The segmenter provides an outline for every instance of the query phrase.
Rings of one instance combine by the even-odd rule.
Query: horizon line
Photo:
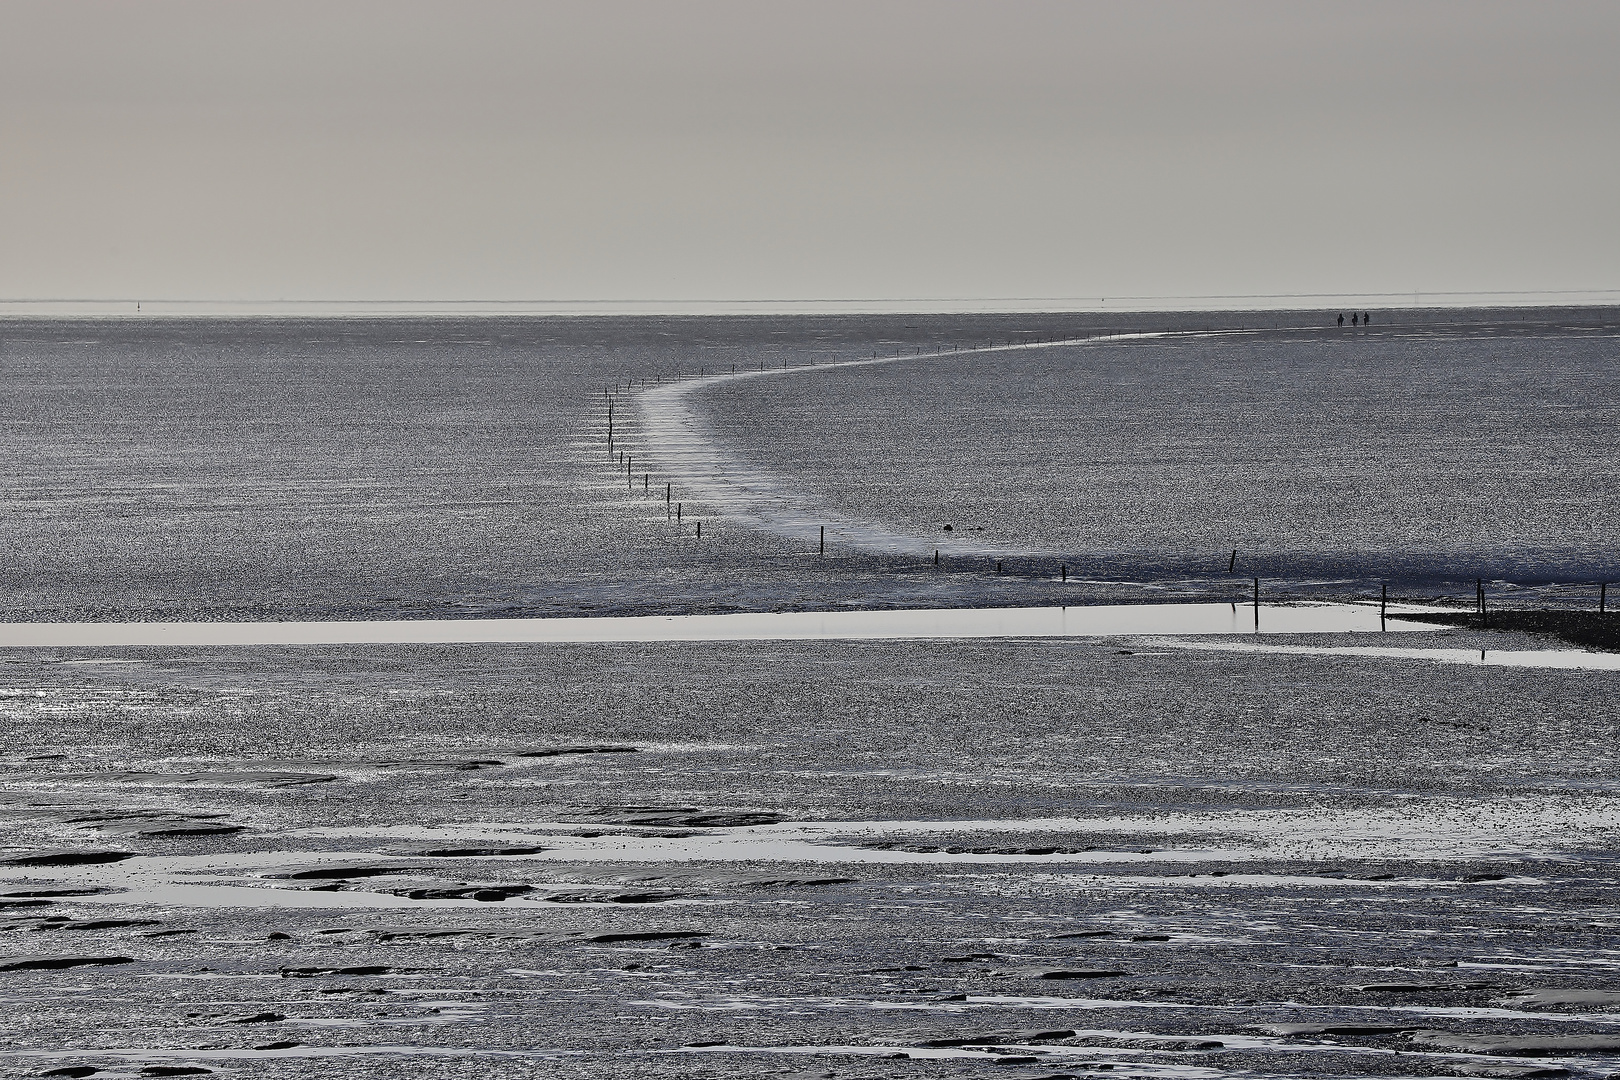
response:
[[[1326,299],[1354,299],[1482,296],[1556,296],[1612,294],[1620,298],[1620,288],[1597,288],[1462,290],[1410,290],[1367,292],[1309,292],[1087,295],[848,297],[816,298],[678,298],[674,297],[510,299],[462,297],[395,299],[353,297],[345,298],[259,298],[237,297],[215,298],[152,296],[0,297],[0,304],[96,304],[149,303],[196,305],[259,304],[408,306],[432,304],[455,305],[567,305],[662,304],[685,305],[720,304],[875,304],[902,303],[1102,303],[1120,301]]]
[[[459,298],[439,299],[187,299],[156,297],[0,298],[0,319],[57,318],[171,318],[302,317],[306,318],[425,317],[463,315],[554,317],[712,317],[766,315],[1046,315],[1320,311],[1367,307],[1382,310],[1453,310],[1528,307],[1600,308],[1620,305],[1620,289],[1595,289],[1440,291],[1333,293],[1232,293],[1099,297],[957,297],[679,300],[673,299],[595,299],[531,300]]]

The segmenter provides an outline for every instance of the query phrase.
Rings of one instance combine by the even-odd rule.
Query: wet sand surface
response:
[[[1483,575],[1493,595],[1620,577],[1620,498],[1607,431],[1617,386],[1614,310],[1411,312],[1351,335],[1322,327],[1320,313],[585,319],[6,321],[0,328],[0,444],[14,476],[0,524],[0,622],[475,618],[1244,599],[1254,574],[1276,595],[1368,598],[1386,578],[1403,599],[1466,595]],[[783,373],[709,387],[686,399],[731,482],[761,476],[784,501],[795,529],[766,528],[731,502],[688,489],[679,458],[641,427],[639,394],[735,368]],[[616,449],[608,453],[606,397],[616,390]],[[905,354],[892,364],[831,367],[875,354]],[[820,518],[834,523],[825,557],[818,556]]]
[[[1578,312],[1417,313],[1368,333],[1326,333],[1285,312],[1234,330],[1198,316],[7,322],[0,330],[3,438],[14,481],[1,522],[0,617],[34,646],[0,649],[0,1075],[360,1077],[1170,1077],[1620,1074],[1615,658],[1523,632],[1303,625],[1238,635],[1257,576],[1268,603],[1331,598],[1471,601],[1478,576],[1492,605],[1588,607],[1615,569],[1614,311]],[[1224,626],[1100,626],[1095,637],[492,642],[493,620],[565,615],[582,637],[600,616],[750,615],[904,621],[913,608],[1043,608],[1222,600]],[[753,499],[657,488],[690,473],[641,421],[636,395],[739,366],[787,372],[682,392],[701,460]],[[335,620],[366,620],[373,635],[470,627],[455,643],[322,641]],[[177,634],[285,633],[284,642],[130,644],[155,623]],[[820,366],[893,350],[912,359],[836,370]],[[846,526],[820,554],[807,527],[823,517]],[[939,615],[1008,625],[1017,611]],[[972,361],[919,355],[995,344]]]
[[[6,660],[0,987],[8,1012],[0,1069],[27,1076],[70,1067],[123,1077],[180,1069],[273,1076],[826,1076],[847,1077],[1377,1075],[1605,1075],[1620,1068],[1613,675],[1600,672],[1482,669],[1347,656],[1189,651],[1152,636],[1070,640],[359,646],[9,651]],[[1451,630],[1400,635],[1416,647],[1535,648],[1538,640]],[[1327,649],[1364,635],[1288,637]]]

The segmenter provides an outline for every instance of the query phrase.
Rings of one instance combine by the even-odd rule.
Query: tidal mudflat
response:
[[[1103,319],[506,320],[6,325],[1,335],[15,474],[4,621],[110,633],[1,647],[0,1071],[7,1074],[502,1077],[1606,1076],[1620,1071],[1620,901],[1613,855],[1620,826],[1612,657],[1523,631],[1376,621],[1378,582],[1415,608],[1462,604],[1481,576],[1491,604],[1585,605],[1610,568],[1614,452],[1586,426],[1612,403],[1614,320],[1592,313],[1424,316],[1362,336],[1324,336],[1285,317],[1204,334],[1205,315]],[[479,620],[737,618],[780,614],[833,627],[771,640],[497,639]],[[705,454],[734,483],[769,480],[768,498],[673,491],[688,462],[662,461],[636,395],[738,365],[789,372],[683,392]],[[1081,633],[894,637],[893,625],[1043,618],[1107,600],[1217,607],[1223,626],[1099,621]],[[315,638],[307,627],[343,620],[422,625],[435,640]],[[909,540],[898,548],[835,532],[824,554],[799,527],[821,517]],[[120,623],[226,636],[249,619],[261,637],[117,638]],[[1483,486],[1509,443],[1529,462],[1494,496]],[[1305,596],[1358,602],[1343,624],[1323,623]],[[1228,423],[1244,385],[1271,424]],[[821,366],[886,350],[914,358],[853,368]],[[1253,576],[1264,579],[1261,634],[1248,625]],[[1241,505],[1256,533],[1209,524]],[[1516,393],[1534,368],[1549,384],[1533,402]],[[1380,372],[1375,395],[1333,372]],[[1488,529],[1462,506],[1496,498]],[[1317,445],[1290,419],[1315,410]],[[1198,445],[1172,461],[1177,424]],[[1210,409],[1184,390],[1203,371]],[[837,625],[890,628],[861,641]],[[1342,544],[1322,540],[1339,506]]]
[[[1550,1066],[1605,1075],[1620,1055],[1613,852],[1620,816],[1614,773],[1612,673],[1464,668],[1339,656],[1183,651],[1151,637],[1044,640],[122,649],[63,660],[31,649],[7,653],[4,894],[5,1068],[23,1076],[71,1066],[115,1077],[181,1068],[261,1075],[850,1076],[1514,1075]],[[1445,631],[1401,635],[1412,643],[1468,646],[1484,635]]]
[[[1620,375],[1613,360],[1620,319],[1611,308],[1552,311],[1417,312],[1342,334],[1313,313],[583,319],[349,319],[9,321],[0,327],[0,441],[14,477],[1,527],[0,622],[469,618],[1245,599],[1253,575],[1277,598],[1368,599],[1385,580],[1406,599],[1467,595],[1481,576],[1495,599],[1620,576],[1620,504],[1609,432]],[[722,482],[776,492],[792,530],[750,519],[762,499],[710,499],[681,483],[680,449],[649,428],[643,394],[738,369],[778,373],[720,383],[685,397],[684,408]],[[895,542],[866,544],[833,528],[818,550],[822,519]],[[614,448],[608,446],[607,398],[617,402]]]

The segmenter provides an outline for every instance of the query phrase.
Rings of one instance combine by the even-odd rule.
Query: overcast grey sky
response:
[[[424,2],[417,0],[0,0],[0,297],[157,297],[211,299],[766,299],[1152,296],[1620,288],[1620,3],[1428,2],[954,2],[947,0]]]

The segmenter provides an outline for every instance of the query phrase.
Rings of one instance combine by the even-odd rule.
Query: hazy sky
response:
[[[0,298],[137,296],[209,299],[778,299],[1246,294],[1620,288],[1620,3],[1449,2],[953,2],[946,0],[471,2],[304,0],[0,0]]]

